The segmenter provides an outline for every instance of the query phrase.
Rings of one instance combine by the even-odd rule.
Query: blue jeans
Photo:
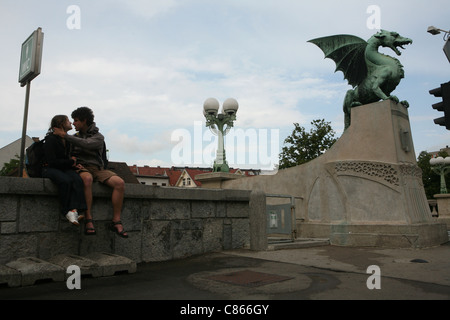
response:
[[[65,216],[67,212],[76,208],[79,212],[87,209],[85,198],[83,182],[79,174],[73,170],[69,170],[63,171],[58,169],[46,167],[43,171],[43,177],[48,178],[57,185],[59,192],[59,196],[61,207],[61,213]]]

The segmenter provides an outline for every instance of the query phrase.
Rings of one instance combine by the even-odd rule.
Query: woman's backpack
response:
[[[29,177],[42,177],[42,170],[45,164],[45,157],[44,150],[45,138],[34,143],[26,149],[26,157],[25,159],[26,171]]]

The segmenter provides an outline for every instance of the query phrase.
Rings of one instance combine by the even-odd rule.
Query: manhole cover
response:
[[[294,279],[290,277],[264,273],[247,270],[242,271],[234,272],[226,274],[210,276],[206,278],[213,280],[226,283],[248,287],[256,287],[287,280]]]

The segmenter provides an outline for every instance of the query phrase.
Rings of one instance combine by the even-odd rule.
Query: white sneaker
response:
[[[69,221],[70,222],[75,225],[78,226],[79,226],[78,219],[78,213],[75,211],[69,211],[66,215],[66,217]]]

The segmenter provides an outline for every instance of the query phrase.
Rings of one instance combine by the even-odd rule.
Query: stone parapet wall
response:
[[[450,231],[450,194],[436,194],[435,196],[434,194],[435,202],[435,208],[437,208],[437,210],[438,218],[436,219],[442,223],[446,224],[448,230]]]
[[[34,257],[46,259],[59,254],[71,254],[84,256],[92,252],[101,252],[112,253],[127,257],[137,262],[162,261],[210,252],[249,246],[251,242],[250,219],[260,219],[265,213],[260,210],[252,215],[250,203],[251,191],[170,188],[131,184],[126,184],[122,220],[125,228],[130,235],[128,239],[120,238],[108,229],[112,216],[111,189],[98,183],[94,184],[93,191],[94,200],[92,209],[97,236],[84,236],[84,226],[76,227],[70,224],[60,213],[57,190],[56,186],[48,179],[28,179],[8,177],[0,177],[0,265],[21,257]],[[265,204],[254,200],[252,205],[258,208],[265,208]],[[255,231],[264,234],[264,230]]]

